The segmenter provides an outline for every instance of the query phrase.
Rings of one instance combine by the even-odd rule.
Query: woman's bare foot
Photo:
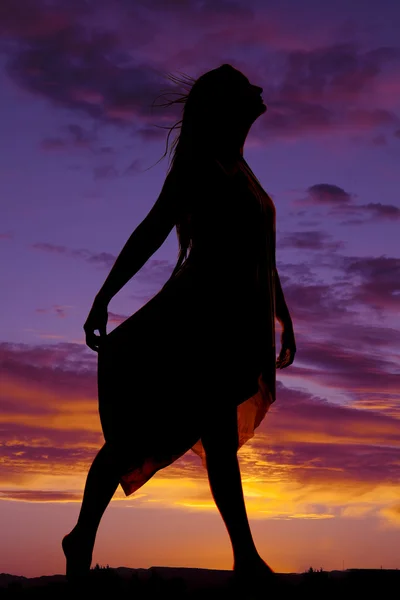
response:
[[[66,578],[71,582],[83,578],[89,574],[92,560],[92,554],[94,543],[89,537],[80,532],[75,528],[62,539],[62,546],[66,559]]]

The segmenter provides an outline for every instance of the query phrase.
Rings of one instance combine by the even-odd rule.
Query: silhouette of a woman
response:
[[[275,206],[243,159],[243,147],[251,124],[268,109],[261,99],[262,88],[252,85],[240,71],[226,64],[197,78],[184,98],[183,115],[172,161],[159,197],[147,216],[132,234],[95,299],[84,327],[87,345],[98,353],[98,380],[99,410],[105,442],[90,467],[77,524],[62,542],[67,562],[67,577],[71,580],[89,573],[96,534],[102,516],[120,483],[126,495],[131,494],[152,477],[154,473],[170,464],[191,448],[200,455],[207,470],[212,495],[224,521],[232,544],[234,560],[233,571],[238,580],[263,580],[273,572],[257,552],[248,523],[237,456],[238,449],[251,437],[275,398],[276,367],[285,368],[293,362],[296,350],[292,321],[285,301],[275,263]],[[107,306],[111,299],[136,273],[163,243],[175,225],[181,250],[177,264],[170,278],[158,293],[138,311],[106,336]],[[275,317],[282,325],[281,350],[277,360],[275,349]]]

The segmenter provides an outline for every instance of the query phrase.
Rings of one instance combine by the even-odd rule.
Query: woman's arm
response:
[[[108,305],[113,296],[133,277],[164,242],[174,226],[176,221],[173,199],[169,186],[164,186],[158,199],[146,217],[132,233],[119,255],[102,287],[95,298],[95,302]]]
[[[276,310],[276,317],[280,323],[284,328],[289,328],[293,329],[292,320],[286,303],[277,269],[275,269],[275,288]]]

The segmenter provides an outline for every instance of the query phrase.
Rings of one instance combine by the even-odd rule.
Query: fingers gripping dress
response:
[[[275,398],[275,229],[276,217],[275,206],[242,158],[230,173],[219,163],[205,165],[202,171],[191,172],[187,167],[188,186],[185,201],[190,203],[190,222],[192,245],[188,256],[179,260],[169,279],[158,293],[141,308],[109,334],[98,354],[98,388],[100,417],[104,436],[120,474],[120,483],[127,497],[139,488],[159,470],[169,465],[191,449],[205,462],[202,433],[213,416],[228,406],[236,406],[240,447],[251,438]]]

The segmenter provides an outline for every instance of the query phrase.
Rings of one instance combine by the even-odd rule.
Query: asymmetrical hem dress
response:
[[[275,247],[276,211],[272,200],[264,190],[242,157],[231,172],[216,161],[203,165],[203,171],[186,169],[188,186],[182,204],[190,202],[189,222],[192,242],[189,254],[178,262],[169,279],[154,297],[110,333],[98,353],[98,393],[100,418],[104,436],[120,474],[120,484],[127,497],[137,490],[159,470],[170,465],[192,448],[206,466],[204,449],[201,441],[202,433],[215,415],[234,405],[237,410],[239,448],[251,438],[275,399],[276,356],[275,345]]]

